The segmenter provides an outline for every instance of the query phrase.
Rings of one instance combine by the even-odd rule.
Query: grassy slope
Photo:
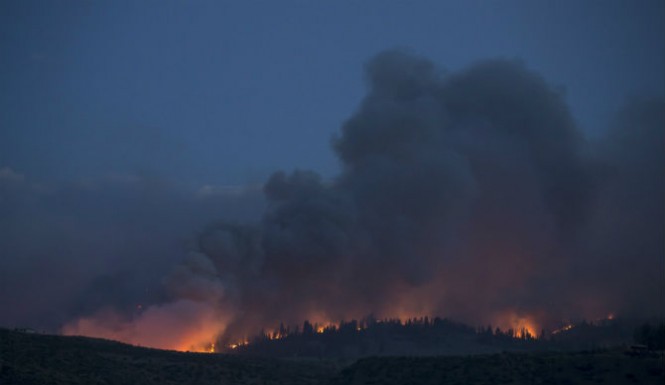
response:
[[[619,351],[594,353],[560,353],[502,354],[467,356],[425,357],[384,357],[362,359],[340,371],[340,366],[328,361],[300,360],[286,360],[227,355],[183,353],[135,347],[115,342],[90,338],[24,334],[0,329],[0,384],[222,384],[328,384],[332,385],[353,384],[609,384],[665,384],[664,356],[630,357]]]
[[[147,384],[316,384],[329,379],[338,369],[328,362],[308,361],[291,361],[275,359],[257,359],[229,355],[184,353],[136,347],[110,341],[89,338],[26,334],[0,329],[0,384]]]
[[[424,384],[600,384],[665,384],[663,356],[641,357],[630,357],[619,351],[588,354],[580,353],[536,353],[526,354],[508,353],[491,355],[447,357],[419,357],[371,358],[363,359],[345,369],[332,381],[330,385],[355,384]]]

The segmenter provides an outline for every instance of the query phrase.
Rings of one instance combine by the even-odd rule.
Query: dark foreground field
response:
[[[487,384],[665,384],[663,355],[649,354],[631,357],[620,350],[589,353],[516,353],[469,356],[425,357],[387,357],[362,359],[352,364],[323,360],[260,358],[229,355],[185,353],[140,348],[109,341],[77,337],[65,337],[22,333],[0,329],[0,384],[240,384]]]
[[[473,384],[664,384],[663,357],[630,357],[620,352],[605,352],[603,353],[557,353],[505,354],[447,357],[388,357],[363,359],[343,370],[329,384]]]
[[[0,385],[17,384],[33,384],[37,385],[58,384],[202,384],[318,384],[327,381],[335,375],[339,368],[328,362],[283,360],[200,353],[186,353],[136,347],[111,341],[81,337],[68,337],[22,333],[0,329]]]

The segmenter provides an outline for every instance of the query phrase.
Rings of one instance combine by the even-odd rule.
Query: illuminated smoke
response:
[[[182,300],[172,303],[152,306],[139,316],[128,319],[110,309],[104,309],[89,317],[83,317],[67,324],[62,329],[62,333],[66,335],[82,335],[115,340],[142,346],[173,350],[199,352],[206,352],[214,342],[215,336],[224,330],[224,325],[226,320],[216,307],[209,306],[193,301]]]
[[[201,352],[213,350],[216,336],[223,331],[230,317],[219,307],[225,291],[217,277],[217,272],[208,259],[197,253],[191,253],[183,263],[175,269],[173,273],[165,279],[165,285],[170,289],[172,298],[178,298],[172,302],[149,306],[137,305],[135,313],[130,315],[119,313],[111,308],[103,308],[91,316],[80,318],[66,324],[62,329],[64,335],[84,335],[112,339],[134,344],[165,349]]]
[[[586,317],[593,319],[612,311],[662,314],[663,277],[641,281],[639,274],[662,271],[663,210],[663,102],[651,102],[623,117],[624,122],[601,144],[588,144],[578,131],[561,94],[518,62],[498,60],[481,62],[458,73],[445,74],[426,59],[394,50],[378,54],[367,65],[368,94],[355,114],[345,122],[333,145],[342,163],[343,173],[331,181],[323,181],[316,173],[302,170],[275,173],[263,187],[269,206],[260,224],[247,226],[223,225],[210,227],[200,238],[198,250],[215,264],[229,293],[224,301],[233,311],[225,336],[233,340],[263,328],[273,328],[280,322],[297,324],[306,319],[322,323],[374,314],[380,317],[445,316],[476,324],[488,324],[539,334],[538,328],[557,325],[564,319]],[[645,223],[639,232],[622,228],[625,214]],[[605,262],[630,268],[628,275],[602,267]],[[630,251],[639,252],[640,263],[631,264]],[[640,307],[630,305],[635,297],[640,298]],[[617,195],[628,189],[631,196]],[[634,176],[639,166],[643,176]],[[613,232],[610,243],[604,236]],[[630,136],[629,142],[616,136]]]

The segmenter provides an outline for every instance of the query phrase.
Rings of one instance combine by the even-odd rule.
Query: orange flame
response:
[[[101,311],[90,317],[84,317],[66,324],[60,331],[65,335],[78,335],[109,339],[136,345],[170,350],[200,352],[216,352],[215,344],[209,341],[215,341],[225,327],[224,319],[212,305],[190,301],[180,301],[173,303],[148,307],[136,318],[129,320],[125,319],[114,311],[108,309]]]
[[[514,336],[517,338],[538,338],[538,332],[539,326],[532,315],[523,315],[513,311],[510,311],[502,314],[495,318],[495,324],[504,331],[509,330],[513,330]]]
[[[331,331],[337,330],[337,326],[333,323],[329,322],[319,324],[315,324],[316,328],[316,333],[321,334],[325,332],[330,330]]]

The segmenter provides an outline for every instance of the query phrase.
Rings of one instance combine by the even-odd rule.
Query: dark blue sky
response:
[[[553,84],[566,90],[567,100],[580,126],[589,137],[598,137],[628,96],[665,94],[665,10],[664,1],[487,1],[426,1],[339,1],[215,1],[209,2],[143,1],[139,2],[39,1],[1,2],[0,11],[0,165],[38,180],[64,181],[137,174],[165,179],[188,186],[260,183],[275,169],[306,168],[333,176],[339,167],[330,147],[330,138],[356,108],[364,93],[363,65],[372,55],[387,48],[406,47],[453,71],[480,59],[495,57],[519,58]]]

